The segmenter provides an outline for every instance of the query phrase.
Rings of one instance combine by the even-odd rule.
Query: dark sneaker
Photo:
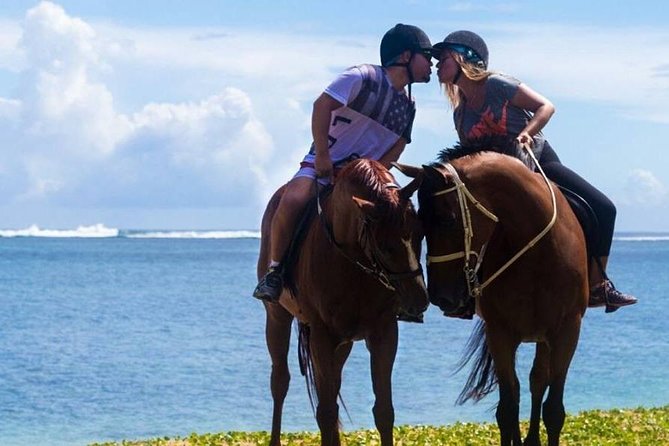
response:
[[[276,268],[270,268],[265,275],[259,282],[253,293],[253,297],[270,302],[276,302],[278,301],[283,289],[283,279],[280,270]]]
[[[601,307],[606,305],[606,294],[604,284],[603,282],[590,290],[590,294],[588,304],[588,308],[594,308]]]
[[[615,311],[619,308],[637,303],[637,299],[630,295],[618,291],[610,280],[605,280],[590,292],[589,307],[593,307],[606,306],[606,311],[607,313]]]

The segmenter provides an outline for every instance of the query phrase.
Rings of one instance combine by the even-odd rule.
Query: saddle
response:
[[[557,185],[567,200],[572,210],[576,216],[582,228],[585,238],[588,258],[593,257],[594,248],[597,244],[599,240],[599,223],[596,215],[594,211],[584,198],[567,188]]]

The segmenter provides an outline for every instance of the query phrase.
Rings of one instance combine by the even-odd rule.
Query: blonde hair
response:
[[[467,62],[462,55],[454,51],[450,51],[451,56],[460,67],[462,73],[469,79],[475,81],[480,81],[486,79],[495,72],[493,72],[471,63]],[[453,109],[456,109],[465,99],[464,95],[456,85],[449,82],[450,83],[441,83],[444,87],[445,93]]]

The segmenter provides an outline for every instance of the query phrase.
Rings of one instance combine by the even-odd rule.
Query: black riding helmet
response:
[[[487,46],[485,42],[480,36],[473,32],[465,30],[461,30],[450,33],[443,41],[434,45],[432,53],[433,57],[438,58],[444,49],[452,50],[462,55],[466,61],[487,70],[488,65],[489,55]]]
[[[395,65],[396,60],[404,51],[409,50],[413,54],[417,52],[423,52],[429,54],[432,52],[432,45],[426,33],[416,26],[403,24],[396,25],[384,34],[381,42],[380,49],[381,64],[385,67]]]
[[[415,53],[425,53],[429,60],[433,50],[433,48],[430,41],[426,33],[416,26],[403,24],[396,25],[384,34],[381,42],[380,49],[381,62],[383,67],[397,66],[401,66],[405,67],[409,81],[408,85],[409,97],[411,97],[411,86],[414,81],[413,74],[410,68],[410,64]],[[397,62],[400,55],[407,50],[411,51],[411,56],[408,62],[404,63]]]

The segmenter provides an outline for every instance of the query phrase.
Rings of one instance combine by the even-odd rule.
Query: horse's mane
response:
[[[471,155],[473,156],[484,151],[490,151],[505,154],[519,159],[527,166],[533,169],[534,165],[526,152],[514,142],[514,139],[506,136],[493,136],[478,139],[467,143],[458,142],[454,147],[444,149],[439,152],[437,158],[438,162],[446,163],[456,159]]]
[[[347,182],[353,189],[359,189],[361,194],[364,192],[363,198],[375,203],[379,212],[378,216],[381,218],[391,218],[397,215],[397,210],[400,203],[399,194],[395,193],[392,188],[387,187],[390,184],[396,184],[393,176],[382,164],[376,161],[367,159],[357,159],[347,164],[345,168],[338,174],[337,182]]]
[[[510,156],[519,159],[532,170],[535,166],[526,151],[516,144],[513,138],[502,136],[493,136],[478,139],[467,143],[458,142],[453,147],[445,148],[438,153],[436,162],[431,164],[434,167],[465,157],[470,157],[474,159],[481,156],[485,152],[494,152]],[[428,197],[432,192],[429,188],[429,182],[424,182],[417,193],[420,204],[418,212],[421,219],[431,218],[434,211],[432,202]]]

